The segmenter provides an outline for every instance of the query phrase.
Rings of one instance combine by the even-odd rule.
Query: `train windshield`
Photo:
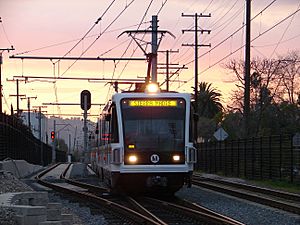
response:
[[[150,151],[184,151],[185,125],[185,100],[180,98],[181,99],[123,99],[121,104],[122,108],[124,139],[125,150]]]

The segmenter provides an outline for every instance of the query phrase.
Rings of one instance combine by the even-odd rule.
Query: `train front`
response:
[[[121,143],[123,152],[123,162],[117,175],[116,185],[128,191],[139,191],[141,190],[149,192],[165,191],[169,193],[173,193],[180,189],[185,183],[189,184],[192,175],[193,167],[196,157],[196,152],[193,147],[189,133],[190,129],[190,98],[189,94],[170,93],[163,93],[152,95],[141,93],[130,93],[117,95],[121,113],[119,118],[122,122],[120,125],[122,139]]]

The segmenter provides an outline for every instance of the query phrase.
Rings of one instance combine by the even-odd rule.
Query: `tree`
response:
[[[212,119],[213,118],[220,112],[223,110],[223,107],[220,101],[221,101],[221,94],[217,89],[213,88],[211,84],[205,82],[201,82],[199,85],[198,98],[198,113],[200,117],[204,117]]]
[[[251,62],[250,89],[250,110],[253,110],[258,107],[262,107],[262,101],[265,100],[266,94],[270,97],[269,102],[273,100],[277,96],[282,95],[278,91],[281,84],[282,79],[282,75],[285,64],[283,61],[271,59],[272,60],[266,59],[254,58]],[[232,82],[236,82],[237,90],[233,92],[232,98],[232,103],[229,108],[241,111],[243,109],[244,87],[244,62],[233,59],[226,64],[225,63],[225,68],[230,71],[234,73],[235,77]]]
[[[63,151],[68,152],[68,147],[64,140],[65,139],[57,139],[56,143],[57,147],[60,151]]]
[[[300,84],[299,67],[300,63],[298,59],[300,58],[298,52],[293,52],[277,59],[266,59],[256,58],[252,59],[251,64],[250,91],[250,111],[249,132],[252,136],[276,134],[281,134],[284,132],[290,132],[294,130],[295,124],[298,124],[297,120],[300,116],[298,103],[300,94],[299,90]],[[235,75],[233,82],[236,82],[237,90],[234,91],[231,97],[232,103],[228,105],[229,113],[237,113],[243,116],[244,83],[244,62],[232,59],[224,67]]]
[[[210,138],[211,140],[216,129],[216,122],[214,120],[203,117],[200,117],[198,123],[198,137],[200,137],[200,142],[205,142],[210,140]]]
[[[300,59],[299,52],[295,51],[288,53],[288,55],[284,57],[280,57],[280,60],[285,64],[284,68],[282,72],[282,79],[281,92],[284,93],[281,97],[281,101],[286,101],[291,104],[297,104],[298,101],[300,101],[299,96],[300,98]]]
[[[197,131],[198,129],[198,137],[199,137],[204,141],[211,139],[219,121],[221,120],[223,107],[220,101],[221,101],[221,94],[217,89],[213,88],[211,84],[205,82],[201,82],[199,85],[198,96],[198,103],[197,101],[199,119],[198,124]]]
[[[222,122],[222,125],[228,134],[230,139],[234,139],[241,138],[241,128],[243,124],[242,123],[242,115],[240,112],[228,111],[224,116],[224,118]]]

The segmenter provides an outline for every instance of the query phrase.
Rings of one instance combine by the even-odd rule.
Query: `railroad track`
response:
[[[154,198],[146,197],[140,197],[136,199],[131,198],[130,201],[134,201],[138,205],[140,209],[144,209],[149,215],[153,220],[157,221],[162,224],[223,224],[242,225],[243,223],[217,213],[193,203],[183,200],[175,198],[164,200]]]
[[[114,221],[114,223],[125,224],[152,224],[156,225],[157,223],[148,218],[141,214],[136,212],[131,209],[124,206],[108,200],[95,195],[95,194],[89,192],[90,184],[87,184],[86,188],[83,188],[83,183],[79,184],[82,186],[77,186],[76,184],[62,183],[52,183],[41,178],[52,170],[61,165],[62,164],[56,164],[39,174],[36,178],[38,183],[42,185],[55,190],[61,193],[70,195],[79,199],[85,202],[89,202],[95,207],[96,205],[107,210],[110,214],[114,214],[119,220],[118,222]],[[69,166],[64,170],[63,174],[66,174]],[[97,190],[93,186],[93,192]],[[99,191],[104,190],[101,188],[99,188]]]
[[[300,214],[300,195],[286,192],[273,190],[259,187],[251,185],[227,181],[223,180],[208,178],[204,178],[199,175],[194,175],[193,177],[192,184],[198,186],[202,187],[219,192],[231,195],[240,198],[248,200],[265,205],[271,206],[272,207],[281,209],[293,213]]]
[[[71,195],[89,202],[93,207],[104,208],[111,213],[120,219],[120,224],[124,223],[129,224],[158,224],[162,225],[171,224],[227,224],[242,225],[242,223],[216,213],[195,204],[174,198],[169,200],[168,202],[153,198],[141,197],[134,198],[126,195],[107,195],[101,196],[102,193],[107,193],[107,189],[97,186],[81,182],[66,178],[67,172],[72,164],[66,165],[64,163],[64,172],[58,177],[66,183],[60,182],[52,183],[43,179],[43,176],[58,166],[63,166],[59,164],[41,173],[37,177],[38,183],[63,193]]]

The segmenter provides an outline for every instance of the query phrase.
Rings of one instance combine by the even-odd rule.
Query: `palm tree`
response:
[[[223,108],[223,107],[220,101],[221,94],[217,89],[213,88],[211,83],[204,82],[200,82],[199,87],[198,96],[198,105],[197,103],[198,109],[198,113],[200,117],[214,118],[219,112],[222,112]]]

